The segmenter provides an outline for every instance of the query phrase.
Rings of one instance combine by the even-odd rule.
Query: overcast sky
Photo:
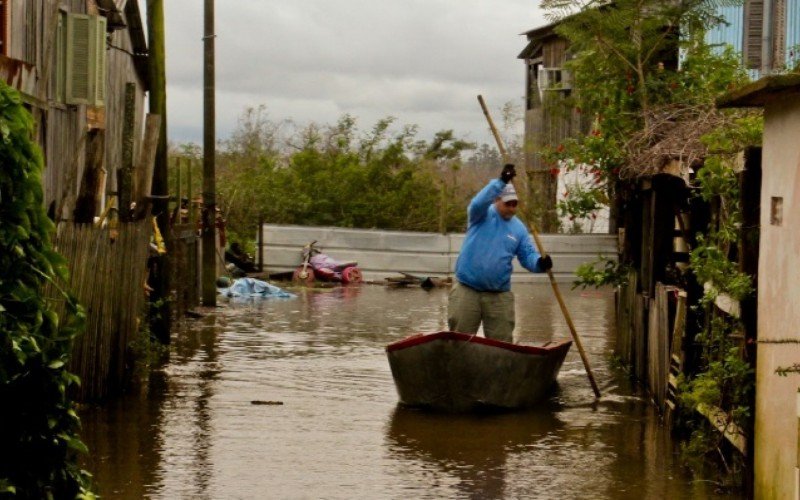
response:
[[[546,22],[535,0],[240,0],[216,0],[216,37],[217,138],[227,139],[245,108],[265,105],[270,118],[275,121],[290,119],[302,125],[312,122],[330,124],[346,113],[354,116],[360,129],[369,130],[380,118],[395,116],[399,125],[418,124],[420,139],[430,139],[437,130],[453,129],[458,136],[479,142],[493,143],[475,96],[483,94],[497,123],[501,120],[499,108],[510,100],[521,108],[524,91],[524,65],[516,56],[525,47],[525,37],[519,34]],[[167,42],[168,121],[170,142],[202,142],[203,106],[203,0],[169,0],[165,4]]]

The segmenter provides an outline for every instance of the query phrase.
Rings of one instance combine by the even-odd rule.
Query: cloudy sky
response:
[[[227,138],[245,108],[265,105],[270,118],[275,121],[290,119],[298,123],[333,123],[345,113],[355,117],[360,128],[366,130],[383,117],[394,116],[398,125],[418,124],[419,138],[430,139],[437,130],[453,129],[458,136],[479,142],[493,142],[475,96],[482,94],[492,110],[493,118],[498,122],[502,105],[509,101],[521,107],[524,93],[524,66],[516,57],[526,43],[522,32],[546,23],[536,0],[216,0],[216,32],[217,138]],[[172,142],[202,142],[203,104],[202,70],[203,0],[169,0],[165,2],[167,45],[168,113],[169,136]]]

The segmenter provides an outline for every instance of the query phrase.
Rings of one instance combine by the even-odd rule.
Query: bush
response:
[[[32,140],[33,119],[23,107],[18,93],[0,81],[0,229],[0,399],[4,407],[0,414],[0,495],[10,493],[25,498],[85,498],[93,496],[88,489],[89,474],[77,467],[77,453],[86,451],[78,436],[79,420],[68,394],[70,386],[80,381],[66,369],[73,339],[82,327],[83,313],[73,298],[64,293],[66,314],[59,318],[50,302],[42,297],[43,284],[66,276],[65,260],[52,250],[51,237],[53,225],[44,212],[41,179],[43,162],[41,153]]]

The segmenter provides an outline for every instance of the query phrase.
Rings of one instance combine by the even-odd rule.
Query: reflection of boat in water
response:
[[[571,341],[553,342],[540,347],[514,344],[456,332],[439,332],[428,334],[419,334],[388,345],[386,349],[389,362],[401,403],[408,406],[427,407],[438,410],[459,412],[485,408],[517,409],[533,407],[545,396],[554,383],[566,355],[571,345]]]
[[[387,449],[393,458],[400,458],[411,468],[419,468],[437,478],[435,484],[431,484],[428,498],[453,496],[453,489],[457,490],[456,498],[507,498],[507,479],[513,476],[516,466],[513,456],[537,446],[546,446],[546,437],[558,432],[563,425],[556,412],[550,407],[525,411],[481,414],[449,414],[421,411],[399,405],[391,415],[386,434]]]

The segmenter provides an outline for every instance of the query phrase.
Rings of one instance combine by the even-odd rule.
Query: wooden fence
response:
[[[196,224],[191,223],[173,225],[171,239],[167,245],[168,251],[172,256],[171,268],[172,286],[174,290],[174,301],[173,314],[175,318],[183,318],[187,312],[198,306],[200,302],[199,297],[200,284],[199,241],[196,230]]]
[[[144,285],[147,273],[146,266],[152,229],[151,221],[147,219],[138,222],[121,224],[112,240],[109,230],[88,224],[59,223],[54,249],[67,259],[70,273],[68,287],[86,311],[86,327],[83,334],[76,339],[69,369],[81,378],[82,383],[75,397],[82,401],[101,399],[120,392],[123,388],[131,369],[130,345],[136,339],[145,305]],[[53,289],[45,290],[48,297],[58,297]],[[63,300],[58,299],[57,313],[63,310]]]

